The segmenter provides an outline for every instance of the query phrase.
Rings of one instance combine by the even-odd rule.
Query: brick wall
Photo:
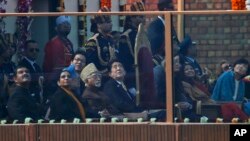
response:
[[[200,63],[203,67],[206,66],[214,70],[217,63],[222,59],[226,59],[233,63],[237,58],[244,57],[250,60],[250,51],[248,51],[250,43],[250,16],[248,15],[231,15],[233,16],[225,15],[210,16],[206,15],[200,15],[198,16],[185,16],[185,33],[190,34],[193,39],[198,42],[197,47],[198,54],[197,58]],[[231,0],[185,0],[185,10],[231,10]]]
[[[148,12],[149,11],[157,10],[157,4],[158,0],[142,0],[145,4],[145,8]],[[139,0],[125,0],[127,1],[126,8],[128,11],[130,6],[133,2],[137,1],[141,1]]]
[[[198,16],[185,16],[185,33],[190,35],[197,43],[197,50],[198,54],[197,58],[200,63],[202,67],[207,67],[214,70],[217,63],[222,59],[226,59],[233,63],[237,58],[244,57],[250,61],[250,15],[234,15],[230,16],[226,15],[211,16],[205,15],[200,15]],[[185,10],[231,10],[231,0],[185,0]],[[158,0],[145,0],[145,4],[146,10],[156,10]],[[137,0],[127,0],[128,5],[133,2]],[[173,3],[176,4],[178,0],[173,0]]]

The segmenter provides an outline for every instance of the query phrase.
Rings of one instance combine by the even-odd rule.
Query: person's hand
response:
[[[187,110],[192,109],[192,105],[190,103],[186,102],[178,102],[177,104],[180,109],[184,111]]]
[[[108,117],[112,115],[107,111],[109,110],[105,109],[103,110],[98,112],[98,114],[102,117]]]
[[[206,80],[207,80],[208,77],[207,74],[203,74],[199,76],[198,75],[198,80],[200,80],[202,82]]]

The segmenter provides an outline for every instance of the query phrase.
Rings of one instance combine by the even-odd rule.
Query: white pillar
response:
[[[13,34],[15,32],[16,28],[16,22],[15,24],[16,20],[16,17],[12,16],[9,16],[4,19],[4,20],[6,24],[5,26],[6,32],[6,33],[10,33]],[[9,1],[11,0],[7,1],[6,10],[6,12],[15,12],[16,7],[17,5],[17,1],[13,0]]]
[[[86,0],[86,6],[87,4],[86,9],[86,11],[89,12],[97,12],[99,9],[99,0]],[[92,33],[90,31],[90,27],[91,25],[90,20],[91,16],[87,16],[86,20],[87,18],[87,39],[91,37],[92,35]]]
[[[184,15],[178,15],[177,18],[177,34],[179,41],[182,41],[184,37]],[[178,0],[177,5],[177,10],[180,11],[184,11],[184,0]]]
[[[119,31],[119,16],[112,16],[113,30]],[[111,6],[112,4],[111,11],[114,12],[119,12],[119,0],[111,0],[112,2],[112,3]]]
[[[70,37],[68,38],[72,41],[74,48],[75,51],[79,46],[78,43],[78,20],[77,16],[71,16],[71,31],[68,37]],[[74,12],[78,11],[78,1],[76,0],[64,0],[65,10],[65,12]]]

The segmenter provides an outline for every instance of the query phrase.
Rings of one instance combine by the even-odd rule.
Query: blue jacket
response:
[[[236,98],[236,100],[233,100],[233,98],[235,90],[235,80],[234,75],[235,75],[233,71],[230,71],[223,73],[218,79],[217,81],[211,97],[213,100],[218,101],[243,101],[245,92],[245,85],[243,81],[241,79],[240,81],[238,90],[238,94]]]

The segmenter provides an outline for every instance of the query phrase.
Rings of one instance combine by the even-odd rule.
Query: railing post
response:
[[[184,37],[184,15],[182,14],[178,14],[177,17],[177,34],[179,41],[182,41]],[[177,11],[184,11],[184,6],[185,0],[178,0],[177,5]]]
[[[164,12],[165,22],[165,54],[166,64],[165,68],[166,72],[166,90],[167,94],[166,98],[166,105],[167,113],[166,111],[167,122],[172,123],[173,121],[173,86],[172,82],[173,78],[173,74],[172,69],[173,71],[172,58],[172,33],[171,29],[172,25],[171,19],[172,20],[171,16],[171,12],[166,12],[165,14]]]

